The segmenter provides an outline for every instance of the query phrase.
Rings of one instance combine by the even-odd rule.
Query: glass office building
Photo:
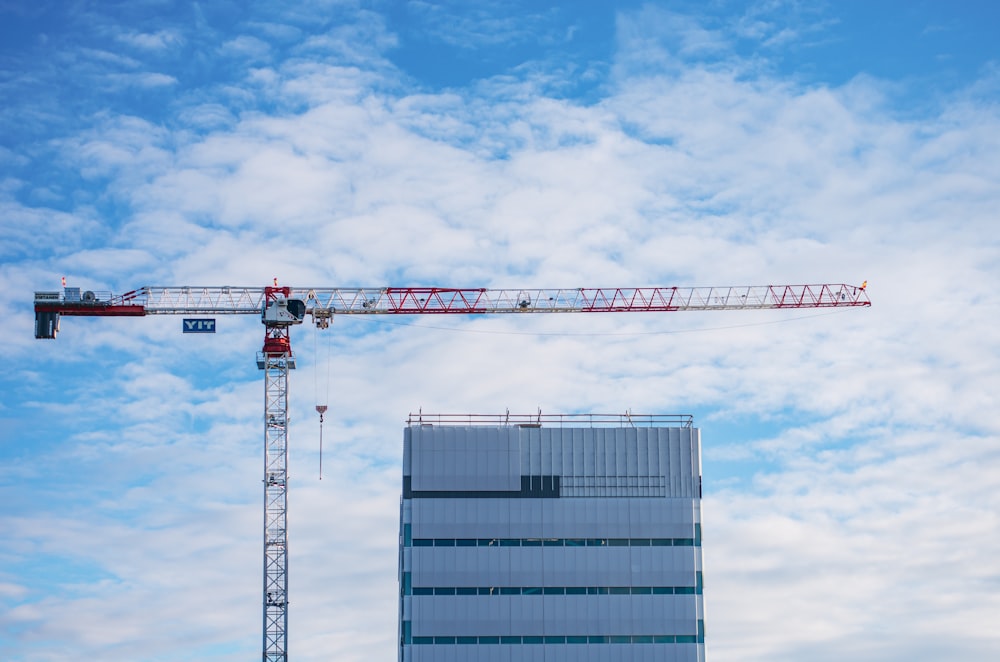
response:
[[[687,416],[420,416],[411,418],[404,432],[403,477],[400,526],[399,662],[693,662],[705,660],[701,532],[700,434]]]

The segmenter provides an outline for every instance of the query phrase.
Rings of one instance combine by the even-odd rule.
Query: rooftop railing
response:
[[[473,413],[459,414],[430,414],[421,412],[410,413],[407,420],[407,426],[447,426],[554,427],[693,427],[693,416],[689,414],[637,414],[629,412],[618,414],[594,413],[562,414],[547,414],[540,411],[534,414],[516,414],[508,412],[499,414],[477,414]]]

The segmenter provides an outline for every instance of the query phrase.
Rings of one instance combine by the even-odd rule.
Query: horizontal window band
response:
[[[522,596],[545,595],[700,595],[704,593],[701,585],[695,586],[654,586],[611,587],[607,586],[595,587],[441,587],[404,587],[404,594],[418,596],[479,596],[518,595]]]
[[[695,525],[695,538],[599,538],[595,539],[565,538],[491,538],[477,539],[467,538],[463,539],[445,538],[414,538],[408,542],[414,547],[581,547],[636,547],[663,546],[688,547],[701,545],[700,525]]]
[[[697,634],[648,634],[614,635],[610,634],[566,635],[472,635],[454,636],[450,635],[424,636],[411,636],[412,622],[408,620],[402,622],[401,645],[457,645],[461,644],[484,645],[585,644],[703,644],[705,637],[704,620],[697,619]]]
[[[520,477],[520,488],[515,490],[412,490],[412,476],[404,475],[403,480],[403,499],[432,498],[444,499],[455,498],[467,499],[486,498],[502,498],[506,499],[525,498],[560,498],[560,476],[548,475],[533,475]]]
[[[580,635],[510,636],[413,636],[409,643],[413,645],[518,645],[547,644],[660,644],[704,644],[704,634],[689,634],[687,635]]]

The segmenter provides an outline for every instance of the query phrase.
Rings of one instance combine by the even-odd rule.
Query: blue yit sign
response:
[[[216,327],[216,319],[183,319],[183,333],[215,333]]]

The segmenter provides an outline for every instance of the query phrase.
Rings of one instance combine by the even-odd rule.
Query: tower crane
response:
[[[264,509],[263,662],[287,662],[288,590],[287,508],[288,408],[288,370],[296,368],[290,340],[290,327],[303,323],[308,315],[319,329],[328,327],[334,315],[355,315],[585,313],[837,308],[871,306],[864,282],[861,286],[841,284],[717,287],[682,287],[509,289],[419,287],[323,288],[278,287],[276,279],[272,287],[143,287],[118,295],[63,287],[63,291],[39,291],[35,293],[35,338],[55,339],[63,316],[138,317],[153,315],[259,315],[265,329],[263,347],[256,357],[257,367],[264,372]]]

